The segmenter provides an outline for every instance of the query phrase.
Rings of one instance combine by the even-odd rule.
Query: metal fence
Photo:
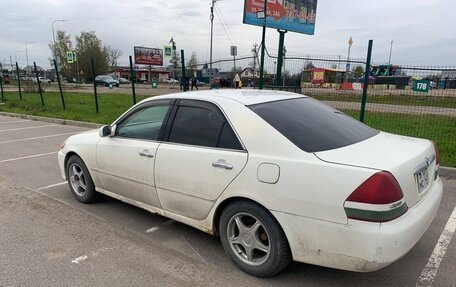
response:
[[[358,119],[364,112],[364,122],[373,127],[388,132],[434,140],[440,146],[442,165],[456,167],[456,67],[419,66],[405,65],[384,65],[374,62],[370,65],[365,110],[361,110],[364,84],[364,73],[366,69],[366,59],[345,59],[340,57],[315,56],[287,54],[284,58],[280,83],[276,74],[278,57],[267,52],[264,65],[265,77],[264,84],[266,89],[275,89],[291,91],[313,97]],[[213,66],[214,77],[220,89],[221,78],[227,87],[233,87],[233,77],[238,73],[242,80],[243,88],[258,88],[259,68],[258,56],[251,56],[215,60]],[[198,80],[208,82],[207,62],[185,67],[198,75]],[[180,76],[181,66],[175,66],[176,78]],[[72,87],[65,84],[63,92],[71,91]],[[134,93],[130,87],[125,87],[125,94]]]
[[[277,57],[268,53],[265,60],[265,88],[290,91],[313,97],[358,119],[364,111],[364,123],[380,130],[403,135],[430,139],[436,142],[439,147],[443,165],[456,167],[456,67],[422,66],[374,63],[370,64],[365,111],[361,107],[364,84],[364,73],[366,69],[366,59],[346,59],[338,57],[299,55],[286,55],[283,62],[281,83],[276,82]],[[251,56],[235,59],[226,59],[215,61],[213,66],[217,71],[219,77],[225,77],[230,81],[236,73],[240,74],[244,87],[258,88],[259,65],[257,57]]]

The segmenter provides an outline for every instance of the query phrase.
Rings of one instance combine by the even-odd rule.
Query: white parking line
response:
[[[9,131],[13,131],[29,129],[41,128],[46,127],[57,126],[56,124],[52,124],[50,125],[36,126],[30,127],[18,128],[10,129],[6,129],[0,130],[0,132]]]
[[[418,280],[417,287],[428,287],[432,286],[434,280],[437,274],[438,269],[440,264],[444,257],[447,249],[454,235],[456,228],[456,207],[455,207],[441,235],[426,265],[422,271],[421,275]]]
[[[82,255],[84,256],[81,256],[73,260],[72,259],[72,263],[78,264],[83,261],[84,261],[89,257],[86,255]]]
[[[35,189],[38,191],[43,190],[54,187],[62,185],[67,184],[67,181],[63,181],[65,182],[59,182],[61,183],[54,184],[39,188]]]
[[[19,120],[15,121],[12,121],[0,122],[0,124],[4,124],[15,123],[30,122],[30,120]]]
[[[147,230],[146,229],[146,233],[152,233],[157,231],[162,227],[170,225],[176,221],[173,220],[169,220],[157,226],[151,228]]]
[[[76,132],[72,132],[70,133],[66,133],[51,135],[36,137],[22,139],[12,140],[0,142],[0,144],[11,143],[24,141],[40,139],[45,138],[56,137],[65,135],[69,135],[76,134]]]
[[[0,160],[0,163],[2,163],[14,161],[25,159],[33,158],[43,156],[54,154],[55,154],[59,153],[56,151],[55,152],[51,152],[47,153],[39,154],[28,156],[21,157],[17,158],[2,160]]]

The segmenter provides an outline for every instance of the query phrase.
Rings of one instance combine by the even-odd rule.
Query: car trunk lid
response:
[[[381,132],[375,136],[358,143],[344,147],[315,153],[316,156],[322,160],[327,162],[367,168],[386,171],[390,172],[397,180],[403,192],[408,207],[414,206],[427,192],[431,187],[436,177],[438,166],[436,166],[436,157],[434,148],[432,142],[427,140],[402,136]]]

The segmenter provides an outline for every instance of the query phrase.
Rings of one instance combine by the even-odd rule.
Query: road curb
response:
[[[52,118],[37,116],[21,114],[6,112],[0,112],[0,116],[6,116],[19,118],[36,121],[40,121],[57,124],[63,125],[67,125],[80,127],[91,128],[95,129],[100,127],[104,125],[101,124],[93,123],[70,120],[53,118]]]
[[[13,113],[5,112],[0,112],[0,116],[5,116],[21,118],[36,121],[40,121],[58,124],[63,125],[67,125],[80,127],[91,128],[95,129],[104,126],[101,124],[93,123],[77,121],[45,117],[29,115]],[[440,176],[449,178],[456,179],[456,168],[446,167],[440,167],[439,172]]]
[[[450,178],[452,179],[456,179],[456,168],[446,167],[440,167],[439,170],[439,175],[442,177]]]

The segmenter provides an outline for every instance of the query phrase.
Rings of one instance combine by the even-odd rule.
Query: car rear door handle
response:
[[[139,152],[140,157],[141,156],[150,158],[154,157],[154,155],[148,151],[147,150],[143,150],[145,151]]]
[[[224,161],[216,161],[218,162],[213,162],[212,165],[214,167],[223,168],[228,170],[232,170],[233,169],[233,165],[229,164]]]

